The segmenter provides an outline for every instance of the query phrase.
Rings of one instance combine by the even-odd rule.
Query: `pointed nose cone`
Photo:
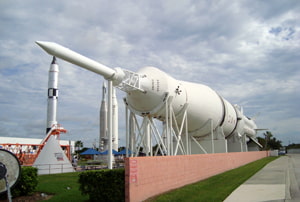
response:
[[[53,43],[53,42],[37,41],[36,42],[37,46],[38,45],[49,54],[52,55],[54,55],[54,53],[56,49],[57,44]]]
[[[46,48],[47,50],[47,45],[49,42],[40,41],[36,41],[37,46],[38,45],[45,50]]]
[[[36,41],[35,43],[39,45],[41,47],[43,47],[43,44],[46,42],[40,41]]]

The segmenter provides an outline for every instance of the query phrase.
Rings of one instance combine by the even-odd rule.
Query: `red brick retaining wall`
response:
[[[268,156],[266,150],[261,152],[241,152],[227,153],[207,154],[191,155],[169,156],[143,157],[136,157],[126,158],[125,163],[125,183],[126,187],[125,193],[126,201],[129,202],[142,201],[148,198],[173,189],[205,179],[212,176],[226,171],[235,168],[239,167],[248,163]]]

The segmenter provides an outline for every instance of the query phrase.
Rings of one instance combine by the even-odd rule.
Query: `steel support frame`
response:
[[[208,127],[210,131],[206,136],[195,136],[191,135],[191,139],[193,140],[192,152],[193,154],[198,153],[197,154],[201,153],[205,154],[210,153],[226,153],[228,152],[227,141],[224,134],[223,129],[223,128],[219,126],[214,129],[213,125],[213,120],[209,119],[204,127]],[[200,150],[198,150],[199,147]],[[196,151],[197,148],[197,152]]]
[[[188,134],[187,107],[187,103],[183,108],[180,114],[182,117],[180,123],[177,123],[176,116],[173,109],[172,104],[173,97],[169,95],[166,100],[164,110],[165,118],[161,126],[157,126],[156,121],[154,121],[154,117],[148,115],[142,117],[141,116],[142,120],[139,119],[136,114],[132,111],[126,106],[126,157],[138,156],[142,148],[143,153],[147,156],[165,155],[170,156],[174,156],[180,154],[186,155],[191,154],[191,139]],[[155,145],[156,149],[153,149]],[[182,141],[184,137],[184,141]],[[129,153],[128,148],[130,151]]]

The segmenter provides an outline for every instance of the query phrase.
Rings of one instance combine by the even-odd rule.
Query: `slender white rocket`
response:
[[[106,95],[106,87],[105,82],[103,82],[102,93],[102,98],[100,110],[100,135],[99,140],[100,150],[102,150],[103,151],[108,149],[107,146],[107,112]]]
[[[118,106],[116,94],[116,90],[115,87],[113,87],[112,92],[112,121],[113,121],[112,125],[113,129],[112,128],[113,148],[114,150],[118,151]]]
[[[112,169],[112,163],[113,159],[112,152],[112,90],[113,86],[112,85],[112,81],[109,80],[108,83],[108,125],[107,123],[108,127],[108,169]]]
[[[56,124],[57,124],[57,111],[58,91],[58,82],[59,66],[57,65],[55,55],[50,66],[49,72],[48,85],[48,96],[47,115],[47,124],[46,133],[48,133],[52,126]]]

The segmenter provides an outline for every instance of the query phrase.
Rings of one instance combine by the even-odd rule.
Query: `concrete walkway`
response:
[[[300,154],[288,154],[290,155],[283,156],[275,160],[267,165],[235,190],[231,194],[230,196],[225,199],[225,202],[244,202],[273,201],[300,201],[300,193],[299,189],[300,179]]]

